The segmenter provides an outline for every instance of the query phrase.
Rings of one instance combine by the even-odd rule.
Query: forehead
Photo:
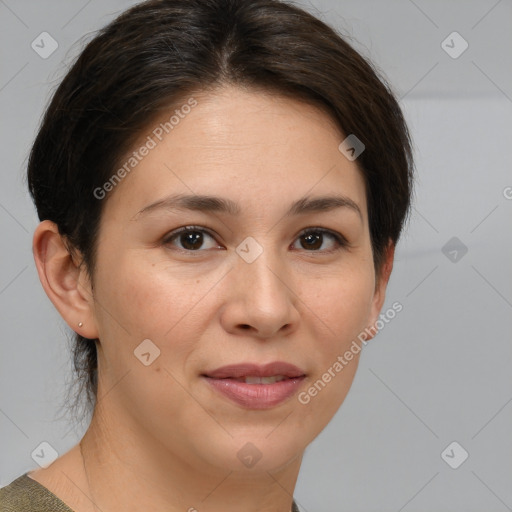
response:
[[[231,197],[241,205],[241,213],[263,207],[278,209],[302,196],[338,192],[351,198],[366,215],[364,181],[356,162],[346,159],[338,148],[345,136],[327,113],[316,107],[293,99],[261,91],[253,91],[232,87],[226,87],[214,92],[192,95],[155,118],[141,134],[139,140],[118,165],[130,170],[110,194],[107,209],[112,210],[130,210],[134,214],[149,203],[171,194],[203,194]]]

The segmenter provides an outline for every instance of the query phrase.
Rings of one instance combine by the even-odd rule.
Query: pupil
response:
[[[321,239],[321,235],[317,234],[309,234],[305,236],[305,239],[309,241],[306,242],[309,248],[317,248],[321,247],[321,243],[320,239]],[[320,242],[318,245],[319,240]]]
[[[182,246],[188,249],[195,249],[201,246],[202,242],[202,234],[198,232],[194,232],[190,233],[187,233],[182,235]]]

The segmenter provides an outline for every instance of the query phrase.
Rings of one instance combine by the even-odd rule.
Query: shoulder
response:
[[[31,478],[25,473],[17,478],[6,486],[0,489],[0,512],[74,512],[69,507],[56,496],[41,484]]]

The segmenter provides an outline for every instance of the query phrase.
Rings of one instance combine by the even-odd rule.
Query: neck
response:
[[[97,406],[90,425],[81,443],[85,473],[89,487],[88,492],[91,503],[91,511],[110,512],[121,510],[128,512],[148,509],[154,512],[238,512],[242,510],[249,512],[290,512],[292,508],[292,498],[302,459],[302,453],[277,470],[244,469],[214,466],[203,459],[199,453],[184,454],[163,445],[137,425],[118,414],[107,415],[105,405],[102,400],[103,407]]]

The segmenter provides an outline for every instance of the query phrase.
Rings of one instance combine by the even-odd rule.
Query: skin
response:
[[[389,248],[378,280],[373,265],[363,178],[355,161],[348,161],[337,148],[345,137],[323,110],[265,92],[227,86],[207,94],[194,95],[199,104],[106,196],[100,230],[96,270],[91,284],[86,272],[66,250],[54,224],[43,220],[34,233],[34,257],[43,288],[69,326],[87,338],[99,338],[99,398],[91,423],[82,441],[87,474],[77,445],[45,469],[38,469],[30,474],[78,512],[95,511],[92,501],[104,512],[119,510],[187,511],[193,507],[200,512],[288,512],[305,448],[325,427],[343,403],[355,375],[360,353],[305,406],[295,396],[268,410],[251,410],[235,404],[209,387],[200,374],[230,363],[288,361],[308,374],[300,390],[307,390],[349,347],[358,334],[378,320],[393,262],[393,244]],[[240,203],[241,214],[157,209],[137,215],[146,206],[174,193],[218,195]],[[284,217],[290,203],[305,196],[318,197],[336,192],[357,203],[362,217],[348,207]],[[197,250],[186,250],[186,237],[165,240],[172,231],[189,224],[209,228]],[[300,232],[318,226],[342,234],[349,245],[338,249],[334,238],[321,235],[311,250]],[[144,338],[152,340],[162,353],[147,367],[132,353]],[[236,247],[250,235],[264,250],[250,265],[237,254]],[[248,441],[257,447],[262,457],[252,468],[243,466],[236,454]]]

